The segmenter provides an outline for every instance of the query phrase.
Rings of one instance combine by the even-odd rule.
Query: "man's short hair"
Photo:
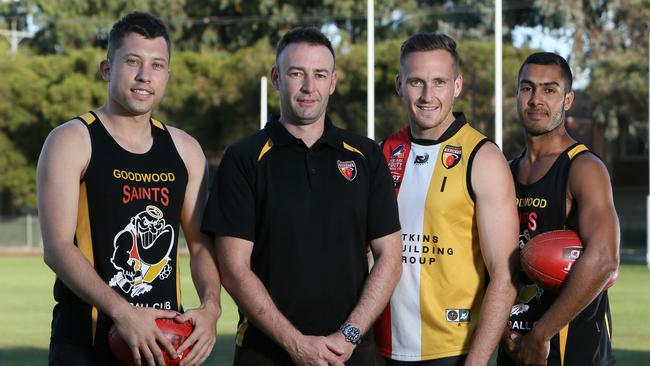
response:
[[[400,52],[400,66],[402,65],[406,56],[411,53],[416,52],[421,52],[439,50],[444,50],[450,53],[453,59],[454,65],[454,70],[457,77],[460,71],[460,58],[456,48],[457,46],[455,40],[443,33],[429,32],[421,32],[411,36],[401,45]]]
[[[568,63],[563,57],[557,54],[549,52],[537,52],[539,53],[534,53],[528,56],[521,66],[518,73],[518,81],[520,81],[522,72],[525,65],[529,64],[544,65],[554,65],[560,67],[562,77],[567,86],[565,93],[571,92],[572,88],[572,72]]]
[[[159,37],[163,37],[167,45],[169,57],[171,54],[171,44],[166,27],[162,21],[150,13],[140,12],[133,12],[125,16],[114,24],[109,34],[107,57],[110,62],[116,50],[121,47],[124,39],[129,33],[136,33],[148,39],[153,39]]]
[[[289,45],[293,43],[306,43],[310,45],[318,45],[326,47],[331,53],[335,61],[335,54],[330,41],[321,31],[314,27],[298,27],[292,29],[283,35],[276,47],[276,63],[283,50]]]

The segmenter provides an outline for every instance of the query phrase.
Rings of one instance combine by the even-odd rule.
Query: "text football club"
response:
[[[144,184],[175,182],[176,178],[173,172],[135,172],[117,169],[113,169],[112,174],[113,178],[133,182],[130,184],[124,184],[122,187],[122,203],[127,204],[134,201],[143,200],[151,201],[159,203],[166,208],[169,204],[170,189],[165,186],[160,187],[133,185],[133,183]]]

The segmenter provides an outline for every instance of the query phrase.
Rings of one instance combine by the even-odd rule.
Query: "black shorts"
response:
[[[270,349],[266,349],[251,347],[244,348],[240,347],[236,347],[235,355],[233,365],[238,366],[293,366],[293,363],[288,353],[279,348]],[[375,344],[371,340],[358,345],[349,360],[345,362],[346,366],[380,366],[381,364]]]
[[[389,359],[385,359],[385,365],[388,366],[462,366],[467,358],[467,355],[461,355],[459,356],[455,356],[442,358],[438,359],[421,361],[400,361]]]
[[[48,366],[67,366],[71,365],[80,366],[109,366],[120,365],[119,361],[113,356],[109,349],[101,347],[97,347],[88,345],[83,345],[54,340],[51,339],[48,357]]]

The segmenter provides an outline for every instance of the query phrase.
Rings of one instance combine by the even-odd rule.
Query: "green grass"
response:
[[[40,365],[46,364],[52,308],[54,304],[52,297],[52,286],[55,276],[39,257],[0,256],[0,287],[2,294],[0,301],[0,323],[4,331],[0,341],[0,362],[3,366]],[[650,365],[650,294],[648,290],[650,281],[650,271],[643,265],[626,264],[622,266],[621,273],[617,283],[610,291],[610,297],[613,316],[613,342],[618,365]],[[218,324],[218,339],[212,354],[205,365],[212,366],[230,365],[234,348],[234,335],[237,319],[236,306],[226,293],[222,291],[222,303],[223,313]],[[181,260],[183,302],[186,309],[192,308],[200,303],[191,282],[187,257]]]

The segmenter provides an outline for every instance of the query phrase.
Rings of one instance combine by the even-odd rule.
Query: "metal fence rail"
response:
[[[43,245],[38,216],[28,215],[13,217],[0,217],[0,251],[12,251],[16,250],[33,251],[41,251]],[[182,252],[187,252],[187,247],[185,237],[180,229],[179,246]]]

